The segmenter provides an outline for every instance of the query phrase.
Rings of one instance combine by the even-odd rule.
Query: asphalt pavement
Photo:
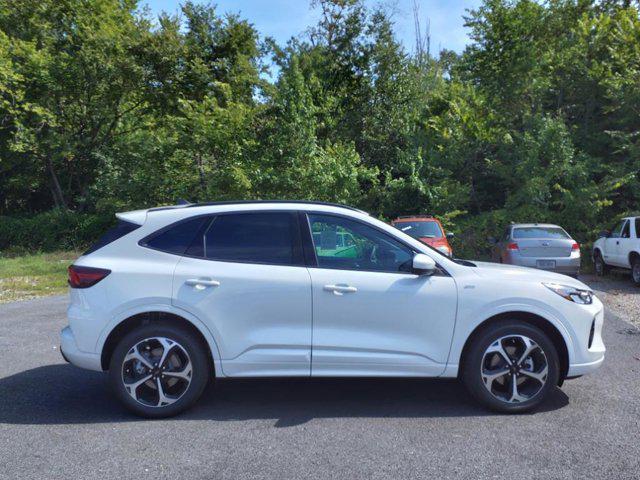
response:
[[[566,382],[537,413],[512,416],[495,414],[478,407],[457,381],[388,379],[298,380],[217,380],[193,410],[174,419],[145,421],[126,413],[108,392],[105,374],[85,371],[64,363],[57,349],[59,331],[65,324],[66,297],[54,297],[0,305],[0,479],[166,478],[213,479],[387,479],[503,478],[640,479],[640,331],[608,311],[603,335],[608,349],[604,366],[594,374]]]

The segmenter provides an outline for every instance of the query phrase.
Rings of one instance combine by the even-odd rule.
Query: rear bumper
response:
[[[102,371],[101,360],[100,355],[94,353],[84,352],[77,347],[76,341],[71,328],[68,326],[61,331],[60,336],[61,343],[60,346],[61,353],[64,359],[70,363],[81,368],[98,371]]]
[[[508,253],[505,259],[505,263],[526,267],[546,270],[569,275],[575,275],[579,273],[581,262],[580,256],[543,258],[539,257],[525,257],[515,253]],[[555,262],[555,268],[544,268],[538,267],[537,260],[550,260]]]

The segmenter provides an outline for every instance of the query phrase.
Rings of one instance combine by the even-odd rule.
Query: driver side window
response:
[[[412,273],[413,251],[388,235],[364,224],[340,217],[330,215],[310,214],[309,218],[314,246],[319,268],[388,272],[397,273]]]
[[[623,227],[621,235],[621,238],[630,238],[630,223],[629,221],[625,221],[624,227]]]
[[[611,231],[610,238],[620,238],[621,236],[622,230],[624,225],[626,221],[624,220],[617,224]]]

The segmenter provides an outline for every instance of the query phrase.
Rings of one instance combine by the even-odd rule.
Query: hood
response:
[[[539,269],[510,265],[486,262],[476,262],[472,262],[478,267],[474,269],[476,274],[482,277],[490,277],[494,279],[499,277],[505,280],[536,282],[556,283],[581,289],[592,290],[589,286],[578,280],[569,276]]]
[[[419,237],[418,239],[422,242],[429,245],[434,247],[441,246],[449,246],[446,237],[441,237],[437,238],[431,237]]]

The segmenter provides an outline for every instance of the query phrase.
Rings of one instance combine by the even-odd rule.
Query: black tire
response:
[[[631,260],[631,264],[632,280],[636,286],[640,286],[640,258],[636,254]]]
[[[597,276],[604,276],[609,273],[609,266],[605,263],[602,255],[598,249],[594,253],[594,265],[595,271]]]
[[[471,395],[484,406],[494,411],[505,413],[520,413],[530,411],[538,407],[558,384],[560,370],[558,354],[551,340],[539,329],[533,326],[516,321],[505,321],[498,323],[492,324],[480,331],[471,341],[462,366],[462,380]],[[524,387],[534,386],[531,396],[527,400],[513,403],[500,399],[485,386],[482,373],[484,366],[485,354],[499,339],[511,336],[524,336],[535,342],[544,354],[547,367],[546,379],[543,384],[526,376],[516,377],[522,379]],[[511,374],[507,374],[502,378],[505,383],[503,388],[509,396]]]
[[[188,409],[199,399],[212,375],[206,347],[199,338],[189,331],[185,329],[166,322],[158,322],[139,327],[128,333],[117,345],[111,358],[108,375],[111,388],[116,396],[126,408],[137,415],[148,418],[164,418],[174,416]],[[124,362],[125,358],[139,342],[156,337],[163,337],[178,344],[187,353],[191,368],[190,381],[182,393],[174,396],[178,399],[173,403],[167,405],[155,406],[146,405],[135,399],[128,393],[124,383]],[[152,385],[155,380],[151,380],[151,384],[144,384],[143,388],[149,388],[144,385]],[[167,374],[167,381],[172,381]],[[157,372],[159,377],[161,372]]]

